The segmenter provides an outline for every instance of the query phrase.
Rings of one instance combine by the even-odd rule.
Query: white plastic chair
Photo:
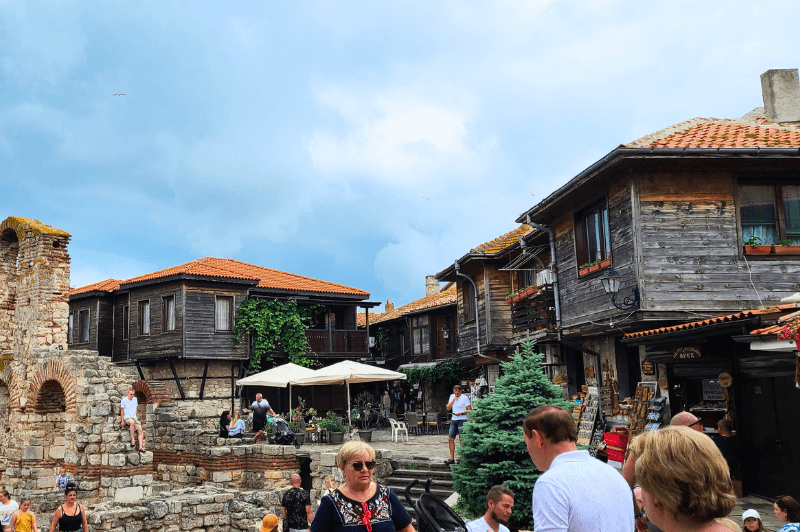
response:
[[[406,441],[408,441],[408,430],[406,424],[391,418],[388,419],[390,423],[392,431],[392,441],[398,442],[401,432],[404,432],[406,436]]]

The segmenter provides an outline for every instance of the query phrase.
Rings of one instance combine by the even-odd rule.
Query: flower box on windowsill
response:
[[[538,292],[540,288],[537,286],[531,286],[526,288],[518,293],[513,295],[506,298],[506,301],[513,305],[514,304]]]
[[[773,246],[773,254],[779,254],[800,255],[800,245],[777,245],[777,244]]]
[[[589,274],[605,268],[610,267],[611,263],[611,259],[609,258],[601,261],[595,264],[590,265],[580,269],[578,273],[580,278]]]
[[[770,254],[772,247],[771,245],[759,245],[755,246],[749,245],[745,245],[744,248],[745,254],[751,255],[762,254]]]
[[[612,259],[608,258],[606,259],[605,259],[599,263],[599,269],[603,269],[611,266],[611,260]]]

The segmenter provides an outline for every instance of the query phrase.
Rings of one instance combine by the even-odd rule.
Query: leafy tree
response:
[[[298,307],[296,300],[287,300],[247,299],[240,306],[235,317],[234,339],[237,343],[248,333],[252,339],[248,374],[252,375],[260,371],[262,359],[266,361],[272,360],[270,354],[277,345],[281,346],[287,354],[290,362],[306,367],[312,363],[305,355],[310,349],[305,333],[307,327],[303,321],[310,317],[317,307]]]
[[[573,407],[570,402],[561,398],[561,388],[551,383],[545,374],[541,365],[543,355],[534,352],[534,342],[524,342],[514,354],[511,361],[502,364],[503,374],[497,381],[494,395],[489,395],[477,401],[469,423],[464,424],[462,444],[458,452],[461,461],[452,467],[454,488],[460,495],[458,509],[465,514],[475,516],[483,514],[485,510],[485,497],[492,485],[504,483],[516,493],[516,502],[510,522],[514,528],[533,530],[530,499],[534,483],[540,474],[531,461],[523,440],[522,421],[531,410],[542,405],[551,404],[569,410]]]

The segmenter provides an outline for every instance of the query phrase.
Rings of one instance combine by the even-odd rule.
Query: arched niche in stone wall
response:
[[[31,456],[40,456],[46,461],[54,461],[61,464],[68,446],[67,439],[69,435],[66,429],[68,422],[76,417],[76,384],[65,366],[59,360],[47,359],[30,381],[26,411],[32,433],[40,435],[36,440],[36,447],[42,448],[30,453]],[[49,477],[38,479],[45,484],[50,481]]]

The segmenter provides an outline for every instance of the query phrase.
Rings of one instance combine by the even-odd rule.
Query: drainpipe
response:
[[[526,225],[528,225],[548,233],[551,256],[551,270],[553,277],[555,304],[557,327],[557,337],[560,342],[562,335],[559,288],[558,284],[556,264],[556,257],[554,231],[548,227],[531,221],[530,214],[526,214]]]
[[[474,292],[474,296],[476,329],[476,356],[481,356],[480,347],[480,338],[479,317],[478,306],[477,287],[474,281],[468,276],[460,272],[460,266],[457,260],[454,263],[455,274],[466,279],[472,284]]]

